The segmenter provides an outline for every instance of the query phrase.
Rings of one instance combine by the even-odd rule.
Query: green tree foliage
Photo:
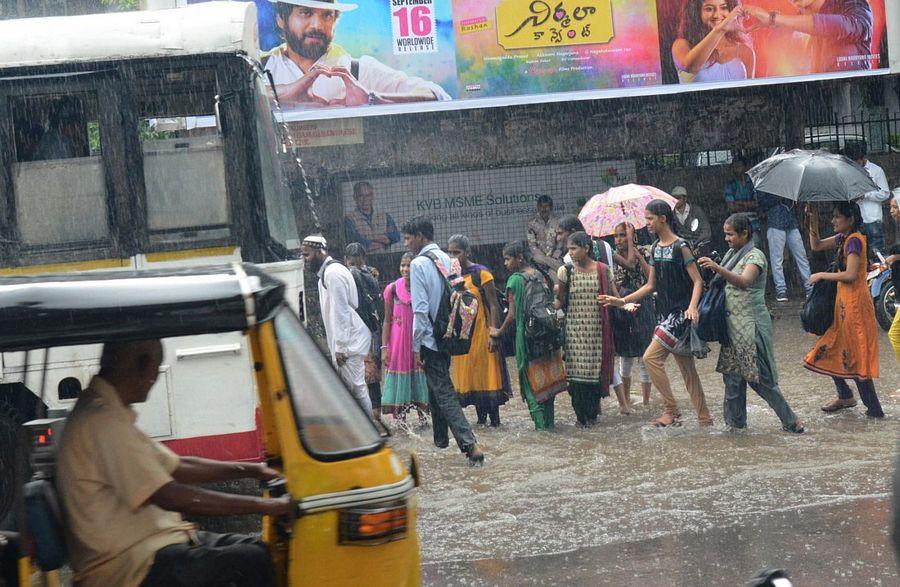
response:
[[[100,0],[102,5],[112,8],[119,11],[136,10],[139,8],[139,0]]]

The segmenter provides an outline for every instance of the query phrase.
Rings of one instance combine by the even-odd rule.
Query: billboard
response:
[[[645,94],[668,93],[699,89],[883,73],[889,72],[885,0],[372,0],[349,2],[330,0],[255,1],[259,9],[261,60],[272,75],[288,120],[332,118]]]
[[[871,71],[888,67],[885,0],[729,0],[655,0],[659,11],[661,59],[664,83],[687,85],[698,83],[737,83],[748,80]]]
[[[404,251],[398,229],[405,220],[424,214],[433,220],[436,231],[436,241],[443,244],[453,234],[465,234],[479,244],[500,244],[525,238],[528,221],[535,216],[537,197],[548,194],[553,200],[555,214],[577,213],[583,200],[614,186],[636,181],[636,166],[633,160],[618,160],[453,172],[364,179],[342,182],[340,189],[344,213],[344,230],[346,242],[361,242],[370,254]]]
[[[633,87],[659,85],[661,78],[655,0],[608,0],[589,2],[582,0],[563,0],[523,2],[519,0],[453,0],[458,84],[457,95],[463,99]]]

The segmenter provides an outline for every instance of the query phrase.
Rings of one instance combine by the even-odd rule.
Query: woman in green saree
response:
[[[500,328],[490,328],[490,335],[494,338],[499,338],[514,328],[515,332],[516,363],[519,376],[521,394],[529,409],[530,414],[537,430],[546,430],[554,427],[554,400],[556,395],[566,390],[566,375],[564,363],[558,350],[547,356],[529,360],[528,343],[525,334],[525,320],[526,314],[525,299],[526,283],[543,279],[545,286],[547,278],[532,265],[530,249],[523,241],[506,244],[503,251],[504,265],[511,274],[507,281],[507,294],[509,306],[509,313]]]

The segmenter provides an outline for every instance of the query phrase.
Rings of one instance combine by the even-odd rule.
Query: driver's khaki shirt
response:
[[[183,521],[180,514],[163,510],[145,502],[160,488],[173,481],[172,474],[179,465],[179,457],[162,445],[152,440],[135,426],[136,414],[132,409],[122,404],[114,388],[104,379],[95,376],[88,388],[83,391],[66,423],[59,451],[57,470],[57,486],[65,513],[67,542],[71,564],[76,572],[75,581],[85,587],[138,586],[147,575],[157,551],[166,546],[190,541],[193,526]]]

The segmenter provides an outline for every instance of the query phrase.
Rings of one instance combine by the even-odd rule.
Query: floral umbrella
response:
[[[644,218],[646,205],[654,199],[662,199],[674,207],[677,200],[665,192],[654,187],[634,184],[627,184],[620,186],[614,187],[603,193],[593,196],[582,209],[578,215],[588,234],[594,237],[603,237],[614,233],[616,226],[623,222],[631,223],[637,228],[643,227],[646,223]]]

